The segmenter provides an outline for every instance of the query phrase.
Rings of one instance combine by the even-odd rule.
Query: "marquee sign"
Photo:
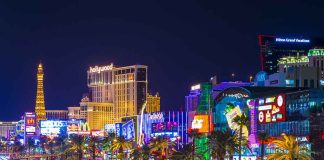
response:
[[[98,67],[100,66],[90,67],[89,72],[92,73],[98,73],[98,74],[104,71],[108,71],[113,69],[113,64],[111,62],[111,64],[106,66],[102,66]]]

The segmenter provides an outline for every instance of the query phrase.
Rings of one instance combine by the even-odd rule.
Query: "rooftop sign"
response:
[[[90,67],[90,68],[89,72],[92,73],[99,73],[103,71],[106,71],[114,69],[113,68],[113,64],[111,63],[110,65],[104,66],[98,67],[100,66]]]
[[[309,49],[308,56],[324,56],[324,49],[311,49],[310,51]]]
[[[305,39],[291,38],[276,38],[275,41],[278,42],[294,43],[310,43],[310,40],[309,39]]]

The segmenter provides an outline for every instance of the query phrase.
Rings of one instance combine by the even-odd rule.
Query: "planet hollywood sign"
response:
[[[163,113],[154,113],[150,115],[149,116],[150,121],[151,120],[155,120],[160,119],[160,120],[164,118]]]
[[[113,64],[111,63],[110,65],[104,66],[98,67],[100,66],[90,67],[89,72],[92,73],[98,73],[99,75],[100,72],[112,70],[113,68]]]

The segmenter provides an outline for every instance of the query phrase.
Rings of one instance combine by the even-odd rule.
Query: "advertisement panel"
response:
[[[121,137],[122,135],[122,127],[123,123],[115,123],[115,127],[116,135],[117,137]]]
[[[41,135],[52,136],[58,136],[60,134],[65,134],[62,132],[66,131],[67,125],[67,121],[48,120],[43,120],[41,121],[40,122],[40,131]]]
[[[228,104],[226,107],[226,109],[225,114],[228,125],[230,129],[236,131],[240,129],[240,126],[232,120],[238,116],[242,116],[242,114],[241,110],[239,106],[235,106],[235,108],[232,104]],[[247,126],[243,126],[242,131],[242,135],[247,139],[249,135],[248,132]]]
[[[201,133],[208,133],[210,129],[211,130],[213,129],[212,124],[213,123],[209,123],[209,115],[195,115],[193,121],[192,120],[192,125],[191,129],[198,129],[198,132]]]
[[[267,123],[278,122],[282,122],[286,121],[286,111],[285,96],[283,95],[279,95],[274,97],[269,97],[262,99],[259,100],[258,113],[258,119],[259,123]]]
[[[25,130],[25,135],[28,136],[35,136],[36,134],[36,114],[33,112],[26,112],[25,115],[25,128],[24,126]]]
[[[91,132],[91,136],[100,137],[104,137],[104,130],[92,130]]]
[[[177,122],[161,122],[157,123],[152,123],[152,133],[163,132],[177,132],[178,128],[178,126]]]
[[[108,133],[115,133],[116,131],[115,124],[105,124],[105,131]]]
[[[124,124],[123,123],[122,130],[122,134],[125,138],[126,140],[130,140],[135,138],[135,135],[134,124],[133,120],[131,120],[129,121]]]

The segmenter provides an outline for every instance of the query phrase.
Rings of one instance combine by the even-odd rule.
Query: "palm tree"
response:
[[[192,149],[193,155],[194,153],[193,158],[195,155],[195,142],[198,137],[198,140],[201,136],[201,133],[199,133],[199,129],[193,129],[191,130],[190,131],[190,132],[188,136],[192,139],[193,139],[193,141],[192,145],[193,145]]]
[[[296,140],[296,137],[291,135],[282,134],[281,137],[276,139],[272,141],[272,144],[274,144],[274,146],[276,153],[270,154],[267,156],[267,160],[275,159],[282,160],[282,159],[289,160],[311,160],[313,159],[310,155],[311,150],[310,152],[309,150],[305,145],[305,143],[302,143]]]
[[[268,136],[266,132],[262,131],[262,132],[258,134],[258,139],[261,145],[261,160],[265,159],[264,158],[264,152],[265,144],[268,138]]]
[[[239,160],[241,160],[241,156],[242,152],[241,154],[242,148],[242,144],[243,138],[247,138],[248,137],[243,137],[242,130],[243,132],[243,126],[247,126],[249,121],[248,117],[244,114],[240,115],[242,116],[236,116],[233,120],[233,122],[237,124],[239,127]]]
[[[28,138],[27,143],[28,148],[28,152],[29,156],[30,154],[31,149],[35,148],[35,144],[33,143],[35,143],[33,138]]]
[[[132,147],[132,143],[131,141],[127,141],[124,137],[118,137],[114,139],[112,144],[111,147],[112,152],[116,152],[116,150],[119,154],[118,156],[122,157],[120,158],[125,158],[126,156],[124,152],[128,150]]]
[[[22,151],[23,153],[24,148],[22,144],[18,141],[15,141],[13,145],[12,149],[14,153],[17,153],[18,158],[19,156],[20,154],[21,156]]]
[[[68,147],[68,152],[72,152],[72,153],[76,152],[78,156],[78,159],[81,160],[83,156],[84,151],[86,148],[86,141],[84,136],[80,135],[73,134],[72,136],[71,134],[69,148]]]
[[[211,152],[212,157],[218,159],[224,159],[227,151],[228,154],[229,153],[230,160],[232,158],[234,153],[237,151],[238,151],[237,136],[235,132],[233,132],[229,129],[228,129],[224,131],[213,131],[208,137],[208,143],[207,143]]]
[[[89,140],[88,146],[88,150],[91,152],[92,158],[94,160],[96,159],[96,153],[98,149],[98,145],[99,141],[98,137],[92,136],[91,136]]]
[[[144,144],[141,148],[141,153],[142,151],[141,155],[142,153],[143,160],[149,160],[150,156],[150,147],[146,144]]]
[[[151,148],[151,153],[157,153],[157,154],[160,158],[161,159],[165,159],[162,157],[168,158],[168,154],[171,150],[175,151],[174,147],[175,145],[175,144],[167,139],[162,137],[157,137],[159,138],[154,138],[154,139],[149,145]]]
[[[115,133],[109,133],[108,136],[103,139],[101,143],[102,143],[103,149],[103,150],[108,152],[109,155],[109,153],[112,154],[111,151],[111,147],[114,139],[115,141],[116,137]]]
[[[180,150],[176,152],[171,156],[171,160],[197,160],[195,159],[202,160],[203,158],[204,157],[200,154],[196,154],[196,156],[193,151],[192,153],[193,147],[192,143],[188,143],[190,144],[185,144]]]
[[[142,152],[140,147],[133,149],[131,152],[130,156],[132,160],[135,160],[142,159]]]

